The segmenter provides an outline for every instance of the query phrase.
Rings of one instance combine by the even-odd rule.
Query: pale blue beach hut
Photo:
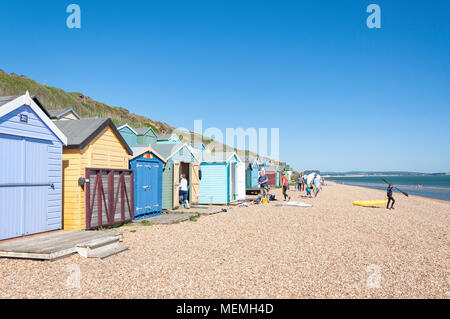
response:
[[[135,130],[127,124],[126,124],[117,128],[117,129],[123,138],[130,147],[134,147],[138,144],[137,139],[138,134],[136,130]]]
[[[27,92],[24,96],[0,97],[0,229],[0,240],[18,237],[55,230],[62,229],[62,155],[63,145],[67,145],[67,138],[41,109],[36,98],[32,99]]]
[[[200,158],[201,163],[200,168],[201,174],[199,190],[199,198],[200,204],[226,204],[240,200],[245,198],[245,164],[239,158],[235,152],[203,152]]]
[[[246,163],[246,187],[247,189],[256,188],[260,185],[258,183],[259,173],[259,166],[257,158],[252,157],[248,157]]]
[[[154,130],[150,127],[145,127],[143,128],[136,128],[135,130],[137,133],[137,145],[140,146],[146,146],[157,143],[157,135]]]

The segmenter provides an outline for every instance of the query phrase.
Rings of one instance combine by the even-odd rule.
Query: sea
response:
[[[361,176],[327,177],[324,179],[342,184],[358,186],[385,190],[387,188],[387,184],[380,179],[383,178],[401,190],[409,194],[414,195],[443,200],[450,201],[450,175],[428,175],[420,176],[422,175],[400,176],[383,176]]]

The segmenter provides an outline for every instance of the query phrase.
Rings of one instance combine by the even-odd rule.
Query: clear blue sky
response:
[[[364,1],[352,0],[318,1],[207,0],[201,1],[48,1],[0,0],[0,68],[7,72],[23,74],[40,82],[70,91],[82,92],[95,99],[177,126],[192,128],[194,119],[202,119],[205,127],[280,127],[280,158],[290,163],[297,169],[346,170],[379,170],[450,171],[450,1]],[[71,3],[78,3],[82,10],[82,30],[71,30],[66,27],[66,6]],[[381,6],[382,29],[368,29],[366,25],[366,6],[375,2]]]

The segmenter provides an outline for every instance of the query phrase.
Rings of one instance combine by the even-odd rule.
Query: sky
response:
[[[203,120],[203,128],[216,127],[224,131],[228,128],[279,128],[279,157],[297,170],[318,169],[325,171],[374,170],[396,170],[430,172],[450,171],[450,8],[450,1],[382,1],[378,0],[292,1],[278,0],[106,1],[102,0],[90,1],[0,0],[0,70],[28,76],[36,81],[68,91],[81,92],[99,101],[179,127],[193,129],[195,120]],[[381,7],[381,29],[368,29],[366,7],[373,2]],[[81,29],[68,29],[66,8],[73,2],[81,7]]]

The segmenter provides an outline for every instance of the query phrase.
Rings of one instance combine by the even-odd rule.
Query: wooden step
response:
[[[83,257],[87,258],[91,258],[91,256],[95,256],[105,251],[109,250],[113,250],[119,247],[120,237],[118,236],[109,236],[101,238],[97,238],[77,245],[76,249],[78,253]],[[93,257],[96,258],[98,257]]]
[[[110,244],[111,243],[119,242],[120,241],[120,237],[118,236],[109,236],[101,238],[97,238],[78,244],[77,247],[81,247],[85,248],[88,247],[92,249],[93,249]]]
[[[115,246],[117,247],[109,248],[111,247],[106,247],[99,249],[98,249],[94,252],[90,252],[89,257],[90,258],[96,258],[103,259],[117,254],[126,250],[130,247],[126,246]]]

